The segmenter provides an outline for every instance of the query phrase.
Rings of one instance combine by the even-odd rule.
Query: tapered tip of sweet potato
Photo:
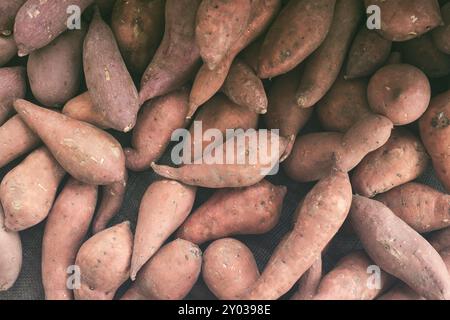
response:
[[[290,135],[292,136],[287,137],[287,144],[284,152],[280,158],[280,163],[281,163],[287,159],[290,155],[293,149],[293,147],[295,143],[296,138],[295,135]]]
[[[175,170],[177,169],[168,166],[160,165],[155,164],[157,163],[152,162],[151,164],[151,168],[153,169],[155,173],[163,177],[168,179],[177,180],[177,175],[175,174]]]
[[[199,106],[199,105],[190,101],[189,104],[188,112],[186,118],[187,119],[192,119],[193,116],[197,110]]]

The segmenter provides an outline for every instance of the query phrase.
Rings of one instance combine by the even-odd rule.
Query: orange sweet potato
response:
[[[64,106],[62,113],[74,119],[86,122],[94,125],[100,128],[105,129],[110,128],[110,125],[103,115],[99,111],[95,106],[92,100],[88,91],[68,101]]]
[[[303,274],[299,281],[297,290],[294,295],[289,300],[312,300],[316,294],[319,284],[322,278],[322,258],[320,257],[314,263],[308,270],[308,271]]]

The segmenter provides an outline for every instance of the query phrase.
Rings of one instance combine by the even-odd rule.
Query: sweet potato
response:
[[[70,118],[57,112],[41,108],[31,103],[24,100],[17,100],[14,104],[16,110],[26,124],[37,134],[50,150],[56,159],[66,171],[79,181],[90,184],[103,185],[108,185],[118,181],[122,181],[125,173],[125,158],[120,144],[109,134],[89,124],[76,120]]]
[[[306,63],[305,68],[300,77],[300,82],[296,97],[298,105],[303,108],[308,108],[314,106],[328,91],[336,80],[342,67],[355,32],[362,17],[362,2],[358,0],[340,0],[336,2],[333,19],[328,33],[325,39],[318,49],[313,53]]]
[[[256,262],[252,253],[246,245],[236,239],[226,238],[225,239],[217,240],[208,246],[204,254],[202,272],[203,278],[207,286],[216,297],[221,300],[236,300],[252,286],[260,276]]]
[[[85,30],[70,30],[62,34],[51,43],[45,47],[34,51],[30,54],[27,65],[27,72],[31,89],[35,98],[43,105],[53,107],[62,105],[77,94],[79,90],[82,74],[80,70],[82,69],[82,50]]]
[[[297,68],[286,74],[275,78],[271,87],[268,93],[268,111],[264,118],[266,124],[269,129],[278,129],[282,137],[295,137],[305,125],[312,115],[312,108],[299,108],[295,97],[299,82],[299,78],[300,74]]]
[[[278,222],[280,217],[283,204],[283,200],[287,192],[287,188],[283,186],[274,186],[265,179],[256,185],[244,188],[219,190],[208,200],[190,215],[177,232],[178,237],[197,244],[201,244],[208,241],[222,238],[233,235],[263,234],[271,230]]]
[[[131,73],[136,76],[140,77],[150,62],[158,47],[162,39],[164,31],[164,20],[165,0],[120,0],[115,2],[111,22],[111,27],[114,33],[119,47],[126,64]]]
[[[367,26],[362,26],[353,41],[352,45],[348,54],[345,76],[346,79],[352,79],[370,76],[386,62],[391,52],[392,42],[380,36],[376,31],[367,29]]]
[[[441,12],[443,20],[445,25],[437,27],[431,34],[435,45],[439,50],[446,54],[450,54],[450,39],[449,41],[450,35],[450,2],[441,7]]]
[[[417,183],[409,183],[393,189],[384,194],[378,195],[375,199],[383,203],[388,207],[399,217],[415,230],[420,233],[425,233],[445,228],[450,226],[450,195],[442,193],[428,186]]]
[[[381,30],[376,30],[385,38],[392,41],[404,41],[415,38],[429,31],[442,24],[442,18],[440,12],[438,0],[431,0],[427,1],[419,0],[398,0],[394,1],[376,0],[365,0],[366,7],[373,5],[379,6],[381,13]]]
[[[4,37],[0,36],[0,67],[4,65],[10,61],[17,53],[17,49],[13,36]]]
[[[77,254],[75,264],[80,268],[81,280],[80,287],[74,290],[74,295],[76,300],[112,300],[116,291],[129,277],[129,270],[132,251],[133,239],[129,222],[124,222],[98,233],[86,241],[81,247]]]
[[[450,293],[450,276],[445,264],[435,249],[421,236],[398,217],[388,208],[380,202],[360,196],[354,196],[350,216],[352,225],[367,253],[378,266],[387,272],[403,281],[418,293],[428,299],[449,299]]]
[[[319,120],[323,128],[328,131],[333,131],[346,132],[358,121],[372,113],[367,98],[367,88],[368,82],[364,79],[347,80],[341,75],[323,99],[317,103],[316,108]]]
[[[5,291],[12,287],[19,275],[22,264],[22,247],[19,233],[6,230],[4,213],[2,208],[0,205],[0,244],[2,248],[0,252],[0,292]]]
[[[300,211],[295,227],[278,246],[266,266],[261,276],[247,294],[243,295],[243,299],[277,299],[287,292],[312,265],[317,259],[325,247],[338,231],[345,219],[350,209],[352,192],[348,174],[336,170],[329,176],[319,181],[307,195],[301,205],[296,209]]]
[[[371,273],[369,267],[375,265],[363,251],[355,251],[342,258],[337,264],[328,274],[324,276],[317,290],[317,295],[313,298],[316,300],[372,300],[389,287],[393,280],[391,276],[383,271],[379,275]],[[380,283],[375,283],[377,279]],[[379,279],[374,278],[379,276]]]
[[[138,111],[140,107],[138,93],[133,81],[126,67],[116,42],[114,35],[109,27],[101,18],[98,10],[96,10],[85,39],[83,50],[83,63],[86,82],[92,100],[95,106],[110,124],[112,128],[120,131],[127,132],[131,130],[135,124]]]
[[[21,119],[19,115],[15,115],[0,127],[0,168],[22,155],[30,151],[38,145],[40,140],[28,127]]]
[[[216,68],[219,63],[223,60],[234,44],[242,35],[248,24],[252,9],[250,0],[203,0],[198,8],[195,33],[195,39],[200,51],[200,54],[205,64],[212,70]]]
[[[71,178],[67,183],[57,198],[53,207],[49,214],[46,224],[42,245],[42,279],[46,300],[72,300],[73,294],[68,285],[68,278],[70,274],[70,267],[74,265],[77,253],[85,237],[92,219],[95,210],[97,198],[97,187],[92,185],[87,185],[79,182]]]
[[[0,3],[0,34],[7,36],[11,35],[14,26],[14,22],[16,15],[20,8],[27,0],[2,0]]]
[[[450,91],[446,92],[433,98],[427,111],[419,122],[421,137],[426,149],[431,157],[436,174],[439,179],[447,190],[450,191],[450,134],[450,102],[449,104]]]
[[[258,78],[254,72],[246,63],[239,59],[236,59],[233,63],[223,86],[222,91],[228,96],[230,100],[239,105],[247,108],[255,113],[264,114],[267,112],[268,101],[262,81]]]
[[[426,299],[422,297],[405,284],[404,283],[400,283],[394,287],[386,293],[377,299],[378,300],[424,300]]]
[[[330,28],[333,18],[335,0],[291,0],[283,9],[270,28],[261,49],[258,71],[258,75],[262,78],[271,78],[287,72],[293,69],[319,47],[324,40]]]
[[[126,157],[126,165],[130,170],[137,171],[142,171],[150,168],[151,163],[157,161],[161,157],[171,140],[171,135],[175,130],[186,126],[186,117],[188,109],[188,96],[189,94],[187,89],[182,89],[157,98],[156,98],[144,104],[142,110],[138,116],[138,120],[134,130],[131,143],[133,148],[128,148],[124,150]]]
[[[429,104],[431,97],[431,87],[428,79],[424,73],[419,69],[413,66],[405,64],[391,64],[382,68],[375,73],[370,80],[367,91],[369,105],[374,112],[388,117],[394,124],[399,126],[409,124],[420,118],[426,110]]]
[[[141,104],[150,99],[163,95],[180,88],[188,82],[196,70],[200,61],[200,53],[198,47],[195,42],[195,22],[197,10],[201,1],[199,0],[166,0],[165,13],[165,30],[163,39],[151,62],[148,66],[141,80],[141,85],[139,95]]]
[[[396,128],[393,132],[388,142],[377,150],[367,155],[363,160],[356,168],[352,177],[352,185],[356,193],[370,198],[380,193],[384,193],[398,186],[411,181],[419,177],[425,170],[428,164],[429,158],[420,140],[404,128]]]
[[[199,163],[189,163],[177,168],[161,165],[152,164],[153,170],[159,175],[166,178],[179,181],[189,185],[211,188],[221,188],[242,187],[251,186],[259,182],[270,172],[276,168],[279,162],[283,159],[285,151],[288,147],[290,141],[271,132],[264,132],[252,130],[248,132],[238,133],[222,144],[215,147],[203,157]]]
[[[121,299],[125,300],[181,300],[187,295],[194,285],[201,271],[202,259],[202,253],[199,247],[185,240],[178,239],[169,243],[160,249],[156,255],[148,262],[145,265],[138,275],[136,280],[132,286]]]
[[[13,104],[16,99],[20,99],[24,97],[26,92],[26,73],[24,67],[8,67],[6,68],[0,68],[0,124],[2,124],[6,121],[13,111]]]
[[[159,249],[170,236],[185,220],[191,211],[195,200],[196,192],[196,188],[187,186],[177,182],[168,180],[163,180],[152,183],[145,193],[141,201],[135,235],[132,259],[131,264],[131,279],[135,280],[137,273],[142,267]]]
[[[318,287],[322,277],[322,259],[320,256],[314,263],[303,275],[300,279],[298,283],[298,287],[296,292],[289,300],[312,300],[316,294]]]
[[[92,100],[88,91],[68,101],[64,106],[62,113],[74,119],[86,122],[94,125],[100,128],[105,129],[109,129],[110,125],[103,115],[99,111],[95,106]]]
[[[349,172],[359,164],[367,154],[383,146],[390,137],[393,126],[392,122],[388,119],[379,115],[369,115],[353,125],[345,134],[334,132],[326,132],[307,134],[298,138],[293,148],[293,151],[284,164],[284,168],[289,177],[297,181],[304,182],[316,181],[328,175],[336,166],[345,172]]]
[[[45,147],[43,147],[33,152],[22,162],[8,173],[3,179],[0,185],[0,198],[5,214],[5,225],[9,230],[20,231],[27,229],[39,223],[46,218],[53,204],[59,184],[64,176],[65,172]]]
[[[201,67],[196,76],[189,99],[190,109],[188,116],[192,117],[198,107],[202,105],[217,93],[223,85],[228,74],[233,61],[238,54],[261,34],[269,25],[278,12],[281,4],[281,0],[254,0],[252,3],[252,15],[246,30],[243,34],[234,44],[227,55],[214,70],[210,70],[206,64]]]
[[[440,251],[449,247],[450,247],[450,228],[447,228],[442,230],[434,232],[430,237],[429,240],[430,244],[438,251],[440,252]]]
[[[70,16],[68,12],[69,6],[77,6],[82,12],[95,0],[67,0],[55,1],[27,0],[17,13],[14,26],[14,36],[18,49],[18,56],[25,56],[37,49],[43,48],[55,39],[68,28],[68,22],[71,21]]]

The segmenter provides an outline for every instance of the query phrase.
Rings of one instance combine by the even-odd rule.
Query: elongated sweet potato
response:
[[[445,228],[450,226],[450,195],[442,193],[428,186],[417,183],[409,183],[393,189],[374,198],[383,203],[388,207],[399,217],[419,233],[425,233]]]
[[[209,69],[213,70],[224,58],[234,44],[244,32],[248,24],[252,9],[250,0],[203,0],[198,8],[195,33],[196,42],[199,48],[201,57]]]
[[[356,168],[352,177],[352,185],[356,193],[370,198],[380,193],[387,192],[395,187],[411,181],[419,177],[425,170],[428,164],[429,158],[420,140],[404,128],[396,128],[393,132],[387,143],[377,150],[367,155],[363,160]]]
[[[419,122],[421,137],[426,149],[431,157],[436,174],[447,190],[450,191],[450,165],[449,161],[450,157],[450,102],[449,104],[450,90],[433,99],[425,115],[421,118]]]
[[[255,113],[264,114],[267,112],[268,101],[262,81],[258,78],[252,69],[245,63],[242,60],[236,59],[231,66],[229,73],[222,89],[223,92],[228,96],[230,100],[239,105],[247,108]]]
[[[77,253],[86,235],[94,213],[97,199],[97,187],[92,185],[87,185],[79,182],[71,178],[67,183],[57,198],[53,207],[49,214],[45,228],[42,246],[42,279],[46,300],[71,300],[73,297],[72,289],[68,286],[68,278],[70,274],[70,267],[74,265]]]
[[[433,41],[437,48],[444,53],[450,54],[450,39],[449,41],[450,35],[450,2],[441,7],[441,12],[444,23],[444,25],[440,26],[433,30],[431,34],[433,39]]]
[[[85,30],[71,30],[64,33],[47,46],[34,51],[30,54],[27,65],[27,72],[31,89],[35,98],[44,105],[53,107],[62,105],[77,94],[79,90],[81,80],[82,58],[82,50]]]
[[[37,134],[50,150],[56,159],[66,171],[79,181],[90,184],[103,185],[107,185],[124,179],[125,171],[125,158],[120,144],[109,134],[89,124],[76,120],[70,118],[57,112],[41,108],[31,103],[24,100],[17,100],[14,104],[16,110],[26,124]]]
[[[283,159],[285,151],[288,148],[289,142],[286,138],[280,137],[275,133],[251,130],[248,132],[238,133],[229,139],[224,143],[213,148],[198,162],[185,164],[178,168],[161,165],[152,164],[152,167],[155,172],[163,177],[185,183],[185,184],[209,188],[219,188],[242,187],[251,186],[261,181],[267,174],[276,169],[279,163]]]
[[[268,232],[278,223],[281,213],[284,198],[288,189],[283,186],[274,186],[265,179],[256,185],[244,188],[219,190],[214,195],[195,211],[188,218],[180,228],[177,233],[178,237],[197,244],[201,244],[208,241],[234,235],[262,234]]]
[[[357,0],[340,0],[336,2],[333,19],[328,33],[325,39],[318,49],[313,53],[306,63],[305,68],[300,77],[300,84],[297,93],[297,102],[300,107],[305,108],[311,107],[317,103],[329,90],[337,78],[339,74],[345,59],[352,40],[362,17],[362,11],[363,5],[361,1]]]
[[[314,263],[302,276],[299,281],[297,290],[294,295],[289,300],[312,300],[316,294],[319,284],[322,278],[322,259],[320,256]]]
[[[115,2],[111,20],[111,27],[114,33],[123,57],[128,68],[133,75],[140,77],[148,65],[156,51],[161,41],[164,31],[164,20],[165,0],[120,0]]]
[[[200,53],[197,45],[195,42],[195,22],[197,10],[200,4],[201,0],[166,0],[165,15],[165,30],[163,39],[151,62],[148,66],[141,80],[141,85],[139,95],[141,104],[155,97],[163,95],[180,88],[188,82],[196,70],[200,62]]]
[[[112,300],[116,291],[129,277],[129,270],[132,251],[133,239],[129,222],[124,222],[98,233],[86,241],[81,247],[77,254],[75,264],[80,268],[81,278],[81,282],[80,287],[74,290],[74,295],[76,300]]]
[[[210,244],[204,253],[203,260],[202,274],[205,282],[208,287],[219,300],[236,300],[252,286],[260,276],[256,262],[252,253],[246,245],[236,239],[226,238],[225,239],[217,240]]]
[[[141,201],[135,235],[133,253],[131,265],[131,279],[135,280],[137,273],[142,267],[159,249],[170,236],[185,220],[191,211],[195,200],[196,188],[184,185],[175,181],[165,180],[155,182],[149,186]]]
[[[350,51],[349,50],[345,74],[345,79],[352,79],[370,76],[384,64],[387,60],[391,51],[392,42],[380,36],[376,31],[367,29],[367,26],[362,26],[353,41]]]
[[[314,133],[302,136],[297,139],[292,152],[284,164],[284,168],[289,177],[297,181],[306,182],[318,180],[328,175],[336,166],[345,172],[349,172],[354,168],[371,152],[378,149],[386,143],[390,137],[393,126],[392,122],[388,119],[379,115],[369,115],[353,125],[345,134],[334,132],[328,132]]]
[[[377,299],[378,300],[424,300],[426,299],[422,297],[404,283],[400,283],[394,287],[386,293]]]
[[[145,265],[138,275],[136,280],[132,286],[121,299],[125,300],[181,300],[188,294],[197,280],[201,270],[202,260],[202,253],[199,247],[185,240],[178,239],[169,243],[160,249],[156,255]]]
[[[379,267],[403,281],[418,293],[428,299],[449,299],[450,293],[450,276],[445,264],[435,249],[421,236],[398,217],[388,208],[380,202],[360,196],[354,196],[350,216],[352,226],[359,237],[367,253]]]
[[[21,119],[19,115],[15,115],[0,127],[0,168],[22,155],[30,151],[39,144],[39,138],[28,127]]]
[[[287,292],[312,265],[317,259],[325,247],[338,231],[348,214],[351,204],[352,192],[348,174],[336,171],[316,184],[312,190],[308,193],[298,210],[300,210],[297,221],[293,229],[274,251],[261,276],[247,294],[243,295],[243,299],[277,299]]]
[[[192,117],[198,107],[202,105],[217,93],[223,85],[228,74],[233,61],[238,54],[261,34],[269,25],[278,12],[281,5],[281,0],[254,0],[252,3],[252,16],[246,30],[240,38],[235,43],[227,55],[214,70],[210,70],[206,64],[201,67],[196,76],[189,99],[190,109],[188,116]]]
[[[86,122],[94,125],[100,128],[105,129],[110,128],[110,124],[101,113],[95,106],[92,100],[88,91],[68,101],[64,106],[62,113],[74,119]]]
[[[324,40],[330,28],[333,18],[334,8],[336,0],[295,0],[289,2],[283,9],[269,30],[261,49],[261,53],[259,61],[258,74],[261,78],[271,78],[289,71],[293,69],[319,47]]]
[[[0,34],[7,36],[11,35],[14,25],[15,18],[17,13],[22,5],[27,1],[25,0],[2,0],[0,4]]]
[[[0,252],[0,292],[5,291],[12,287],[19,275],[22,264],[22,247],[19,233],[6,230],[4,213],[2,208],[0,205],[0,244],[2,248]]]
[[[128,148],[124,150],[126,157],[126,165],[130,170],[137,171],[142,171],[150,168],[151,163],[159,160],[170,142],[172,134],[175,130],[186,126],[186,117],[188,109],[188,97],[189,93],[187,89],[182,89],[154,99],[144,104],[141,112],[138,116],[138,120],[132,136],[132,148]]]
[[[7,174],[3,179],[0,185],[0,198],[5,214],[5,225],[9,230],[20,231],[27,229],[37,224],[46,218],[53,204],[59,184],[64,176],[65,172],[53,157],[46,147],[42,147],[32,153],[22,162]]]
[[[14,26],[14,37],[17,44],[19,56],[25,56],[37,49],[43,48],[55,39],[68,28],[69,22],[73,22],[72,18],[81,19],[81,17],[70,17],[76,11],[70,10],[72,6],[76,6],[82,12],[91,4],[95,1],[93,0],[67,0],[55,1],[27,0],[17,13]]]
[[[13,36],[4,37],[0,36],[0,67],[4,65],[10,61],[17,53],[17,49]]]
[[[440,252],[440,251],[449,247],[450,247],[450,228],[447,228],[433,233],[429,239],[430,244],[438,251]]]
[[[7,68],[0,68],[0,124],[2,124],[6,121],[13,111],[13,104],[16,99],[20,99],[24,97],[26,92],[26,75],[24,67],[9,67]]]
[[[137,114],[140,107],[138,93],[133,81],[126,67],[118,47],[113,33],[109,27],[101,18],[97,9],[90,25],[89,30],[86,36],[83,49],[83,63],[86,82],[92,100],[95,106],[110,124],[111,128],[121,131],[126,132],[130,131],[135,125]]]

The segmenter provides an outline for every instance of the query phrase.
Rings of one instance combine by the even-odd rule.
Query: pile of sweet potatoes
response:
[[[0,167],[2,171],[0,187],[0,291],[9,290],[20,276],[23,254],[20,234],[39,224],[45,225],[40,258],[46,300],[176,300],[186,298],[197,283],[204,283],[217,299],[294,300],[409,300],[413,299],[450,300],[450,87],[450,2],[433,0],[121,0],[111,1],[77,0],[68,1],[2,0],[0,4]],[[128,222],[116,213],[134,211],[123,205],[129,182],[152,174],[157,179],[145,179],[146,192],[137,196],[140,204]],[[361,245],[333,264],[321,262],[335,249],[334,238],[355,236]],[[276,237],[276,247],[267,263],[262,263],[248,239]],[[432,188],[419,179],[432,169],[436,178]],[[368,7],[378,6],[382,20],[375,23]],[[309,191],[301,199],[294,189],[305,183]],[[298,205],[294,213],[286,211],[285,201]],[[279,171],[289,180],[280,186]]]

